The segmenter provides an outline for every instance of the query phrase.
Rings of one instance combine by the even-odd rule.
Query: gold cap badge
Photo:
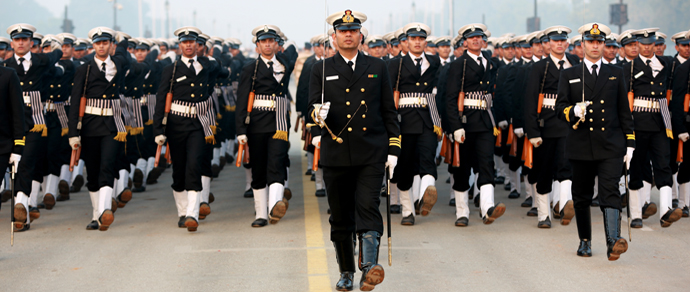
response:
[[[354,21],[354,17],[351,10],[347,10],[346,9],[345,14],[342,19],[344,23],[353,23]]]
[[[598,28],[598,24],[595,24],[591,27],[593,28],[589,31],[591,35],[598,35],[600,34],[600,30]]]

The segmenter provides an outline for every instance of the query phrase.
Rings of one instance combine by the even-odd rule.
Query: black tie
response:
[[[25,70],[23,64],[23,63],[25,59],[22,57],[18,59],[19,61],[19,68],[18,72],[17,72],[19,76],[24,76],[25,72]]]
[[[596,81],[597,78],[598,80],[598,76],[597,71],[598,66],[597,64],[593,64],[592,67],[592,75]]]
[[[101,65],[101,72],[105,74],[106,72],[106,66],[105,62],[102,62]]]
[[[422,59],[421,57],[419,58],[415,58],[416,65],[417,71],[417,75],[421,76],[421,67]]]
[[[559,71],[562,71],[564,66],[565,61],[563,60],[561,60],[557,63],[559,63]]]
[[[479,62],[479,66],[481,70],[482,74],[482,76],[485,70],[485,68],[482,61],[482,57],[478,57],[477,60]]]
[[[351,67],[355,64],[351,61],[347,61],[349,62],[347,63],[350,69],[351,68],[353,72],[354,70],[355,69]]]
[[[195,60],[191,59],[189,61],[189,67],[192,72],[194,72],[195,76],[197,74],[196,70],[193,64],[195,62],[193,61]]]
[[[651,60],[647,60],[646,63],[647,66],[650,67],[651,70]]]

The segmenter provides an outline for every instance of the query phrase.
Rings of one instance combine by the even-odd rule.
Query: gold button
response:
[[[655,95],[655,92],[653,92],[650,94]]]
[[[74,84],[75,83],[71,83],[72,87]]]
[[[114,97],[114,94],[111,94],[111,97]]]
[[[480,84],[483,84],[483,81],[480,81]]]
[[[601,112],[604,113],[605,111],[603,108]]]
[[[653,85],[655,83],[652,81],[649,83]]]
[[[62,87],[61,86],[61,84],[58,84],[58,88]]]
[[[62,96],[60,95],[56,96],[59,98]]]
[[[29,81],[29,85],[32,85],[32,81]]]
[[[489,82],[491,81],[487,81],[487,84],[491,83]]]
[[[124,87],[126,91],[127,87],[127,86]]]
[[[600,103],[603,104],[604,104],[604,100],[600,100]]]
[[[194,84],[192,82],[191,87],[194,87]]]
[[[590,127],[590,131],[593,131],[593,129],[594,128]]]
[[[134,89],[135,91],[138,90],[136,86]]]
[[[659,83],[660,86],[663,86],[663,83]]]
[[[194,98],[196,96],[193,94],[191,94],[191,97]]]
[[[352,117],[351,116],[349,113],[347,116],[348,119]]]
[[[593,113],[593,110],[591,109],[588,111],[591,113]]]
[[[366,118],[366,114],[362,114],[362,118]]]
[[[54,88],[54,84],[53,86],[51,83],[50,88]]]
[[[22,82],[20,82],[20,85],[23,86],[25,84]]]
[[[365,89],[363,88],[361,88],[361,92],[365,92]]]
[[[424,85],[427,86],[428,85],[427,82],[424,82]]]
[[[277,95],[273,94],[271,95],[274,97]]]
[[[363,127],[363,131],[366,131],[368,129],[365,127]]]
[[[113,87],[117,86],[115,85],[117,84],[113,84]]]
[[[203,97],[203,94],[202,94],[199,96]]]
[[[421,84],[418,82],[417,81],[416,86],[419,86]]]
[[[345,106],[347,106],[351,105],[350,104],[349,100],[348,102],[347,100],[345,104],[347,105]]]
[[[347,92],[345,93],[349,93],[350,91],[350,90],[348,87],[345,91]]]
[[[283,86],[283,83],[281,83],[281,86]]]
[[[282,95],[282,92],[280,92],[280,95]]]
[[[602,122],[605,121],[604,117],[603,119],[602,117]]]
[[[348,132],[351,132],[352,130],[352,128],[350,127],[348,127]]]
[[[51,100],[54,96],[52,95],[50,95]]]
[[[106,98],[106,95],[104,93],[103,98]]]
[[[364,99],[363,101],[362,99],[361,104],[364,105],[365,103]]]
[[[601,131],[605,131],[605,128],[603,127],[602,126]]]
[[[591,117],[589,121],[592,122],[593,122],[593,119]]]

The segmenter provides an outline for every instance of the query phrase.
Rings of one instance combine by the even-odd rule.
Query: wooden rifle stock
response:
[[[508,135],[506,143],[506,145],[512,145],[514,144],[515,136],[513,129],[513,125],[511,123],[508,128]]]
[[[672,98],[672,89],[668,89],[667,92],[666,97],[667,101],[667,105],[668,103],[670,106],[670,102]]]
[[[452,151],[451,147],[453,147],[452,143],[448,137],[446,136],[444,140],[444,144],[446,145],[446,150],[444,162],[447,164],[451,164],[452,162]]]
[[[317,171],[320,158],[320,141],[316,147],[315,146],[314,153],[312,169],[313,171]]]
[[[629,91],[627,95],[628,100],[629,104],[630,111],[632,112],[633,110],[634,94],[632,91]]]
[[[684,103],[683,108],[685,113],[688,113],[690,105],[690,93],[686,93],[684,97]]]
[[[538,101],[537,114],[539,115],[542,111],[543,103],[545,95],[542,93],[541,92],[538,96]]]
[[[77,165],[80,158],[81,150],[81,145],[79,148],[72,150],[69,168],[70,172],[73,171],[75,166]],[[79,108],[79,118],[77,128],[77,130],[81,130],[82,124],[82,120],[85,114],[86,100],[86,98],[84,94],[80,99]]]
[[[238,149],[238,156],[236,160],[236,167],[240,167],[241,166],[244,159],[245,149],[246,144],[241,144],[240,142]]]
[[[523,152],[524,162],[524,166],[531,169],[533,165],[533,146],[525,136],[524,141]]]
[[[678,139],[678,148],[677,153],[676,162],[679,163],[683,162],[683,144],[684,142],[680,139]]]
[[[444,135],[441,145],[441,148],[439,154],[441,157],[445,157],[447,154],[448,146],[446,142],[447,138],[448,139],[446,135]]]
[[[155,162],[154,166],[157,167],[158,167],[162,150],[162,145],[158,145],[157,148],[155,158]]]
[[[171,159],[171,153],[169,145],[169,143],[167,143],[166,146],[166,152],[165,157],[168,164],[171,164],[172,160]]]
[[[394,100],[396,111],[399,107],[399,101],[400,95],[400,91],[396,90],[394,92]]]
[[[495,147],[501,147],[502,143],[502,131],[499,127],[498,132],[498,134],[496,138],[496,142]]]
[[[460,143],[456,141],[453,144],[453,151],[452,166],[455,167],[460,167]]]

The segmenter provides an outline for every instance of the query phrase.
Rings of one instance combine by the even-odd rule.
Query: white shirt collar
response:
[[[677,57],[678,61],[682,64],[686,61],[688,60],[679,55],[677,55]]]
[[[425,52],[424,54],[423,52],[420,56],[416,56],[414,54],[410,53],[409,55],[412,60],[416,65],[416,58],[420,58],[421,57],[423,60],[423,64],[426,63],[428,63]]]
[[[533,55],[532,60],[535,62],[537,62],[541,60],[541,58],[540,58],[535,55]]]
[[[602,58],[601,58],[595,63],[594,63],[590,61],[586,58],[585,57],[584,62],[585,64],[590,73],[592,73],[592,66],[596,64],[597,66],[597,74],[600,70],[602,65]]]
[[[15,59],[18,64],[19,62],[19,58],[24,58],[25,61],[31,61],[32,55],[33,54],[29,51],[24,56],[20,57],[16,54],[14,54]]]
[[[441,60],[444,65],[445,64],[450,63],[451,61],[450,54],[449,57],[444,59],[442,57]]]
[[[353,71],[356,65],[358,54],[358,52],[357,52],[354,57],[350,60],[351,59],[348,59],[341,54],[341,56],[344,60],[346,64],[350,61],[354,62],[353,63],[352,67]]]
[[[565,61],[564,65],[563,66],[564,69],[572,67],[572,66],[566,57],[564,53],[563,57],[561,59],[557,59],[553,54],[550,54],[550,59],[553,61],[557,68],[558,68],[559,64],[559,61]]]
[[[616,64],[618,60],[616,59],[618,58],[613,58],[613,60],[609,62],[610,61],[608,61],[604,58],[602,56],[602,62],[605,64]]]
[[[483,58],[482,59],[482,67],[483,65],[486,70],[487,61],[485,57],[480,53],[480,55],[476,55],[472,53],[468,50],[467,51],[468,55],[476,62],[477,62],[479,57]]]
[[[182,57],[181,55],[181,60],[186,64],[184,65],[189,66],[189,59],[194,60],[194,62],[197,62],[197,56],[195,55],[194,57],[190,58],[188,58],[183,55]]]

